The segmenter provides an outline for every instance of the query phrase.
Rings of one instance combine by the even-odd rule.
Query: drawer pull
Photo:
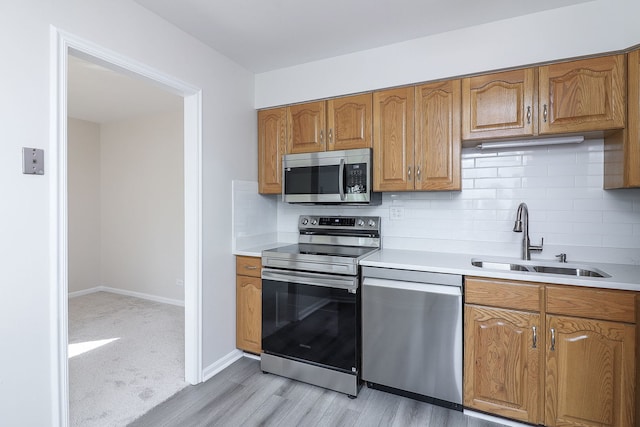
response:
[[[258,268],[255,266],[245,266],[243,267],[247,270],[255,270]]]
[[[533,333],[532,342],[532,348],[537,348],[537,330],[536,326],[533,326],[532,329]]]
[[[555,333],[555,329],[553,328],[551,328],[551,346],[550,350],[553,351],[555,351],[555,340],[556,342]]]

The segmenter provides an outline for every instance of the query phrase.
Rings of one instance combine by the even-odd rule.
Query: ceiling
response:
[[[312,1],[290,0],[133,0],[142,6],[157,14],[254,73],[258,73],[341,55],[462,28],[585,2],[593,0],[397,0],[392,1],[370,0],[334,0]],[[141,78],[137,78],[70,55],[68,63],[68,116],[99,123],[126,119],[133,116],[182,108],[183,99],[159,88]]]
[[[325,0],[319,1],[279,0],[133,0],[253,72],[258,73],[364,50],[435,34],[580,3],[593,0],[353,0]]]

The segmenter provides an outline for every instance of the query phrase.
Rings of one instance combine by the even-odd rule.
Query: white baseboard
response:
[[[230,365],[244,356],[244,354],[241,350],[235,349],[212,364],[207,367],[203,370],[203,381],[207,381]]]
[[[484,413],[478,412],[472,410],[464,409],[463,414],[476,418],[482,419],[488,421],[498,424],[511,427],[531,427],[531,424],[526,424],[516,421],[494,416],[489,415]]]
[[[244,352],[243,356],[247,358],[248,358],[260,361],[262,356],[251,353]]]
[[[122,295],[135,297],[147,300],[183,307],[185,306],[184,300],[179,300],[167,298],[149,294],[105,286],[98,286],[96,287],[69,293],[69,298],[72,298],[97,292],[108,292]]]

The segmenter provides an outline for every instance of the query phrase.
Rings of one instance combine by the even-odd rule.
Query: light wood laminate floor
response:
[[[501,425],[467,416],[462,413],[384,392],[363,387],[356,399],[351,399],[346,395],[274,375],[261,373],[259,361],[248,358],[242,358],[208,381],[196,386],[189,386],[132,423],[131,427],[181,426],[244,426],[408,426],[439,427],[498,427]]]

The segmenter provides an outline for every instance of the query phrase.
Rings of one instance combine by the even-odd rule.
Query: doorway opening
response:
[[[67,127],[68,55],[87,60],[93,63],[148,82],[183,98],[184,148],[183,175],[184,205],[184,271],[185,379],[188,383],[196,384],[202,381],[201,338],[201,267],[202,263],[201,218],[201,90],[136,61],[59,30],[52,28],[51,107],[51,137],[49,168],[51,174],[50,233],[52,323],[53,409],[58,425],[67,426],[69,422],[68,323],[69,264],[68,215],[68,154]]]

